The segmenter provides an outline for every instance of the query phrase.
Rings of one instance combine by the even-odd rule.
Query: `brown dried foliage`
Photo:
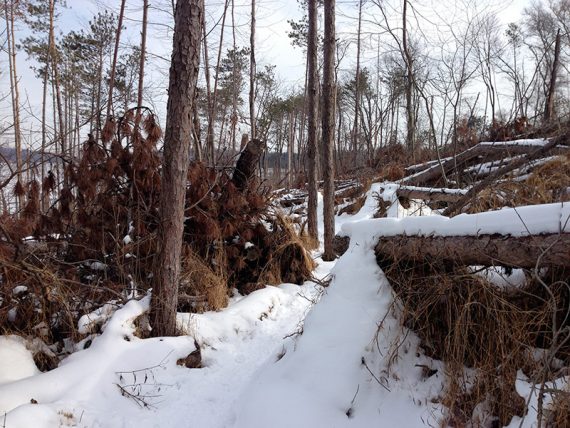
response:
[[[535,168],[527,178],[521,181],[512,179],[499,182],[479,193],[478,198],[472,202],[467,211],[469,213],[476,213],[506,207],[512,207],[524,205],[545,204],[549,203],[570,201],[570,156],[560,156]]]
[[[59,200],[44,214],[40,213],[39,184],[34,181],[22,188],[27,201],[21,217],[5,215],[0,219],[7,241],[0,245],[1,282],[0,331],[35,336],[38,325],[45,321],[44,338],[47,343],[61,342],[66,337],[75,338],[75,325],[81,315],[111,300],[122,301],[133,288],[146,289],[153,285],[149,279],[157,246],[156,233],[159,221],[158,214],[161,159],[156,145],[162,133],[152,113],[142,120],[143,132],[125,132],[134,127],[135,115],[128,114],[118,121],[120,134],[115,139],[116,123],[108,122],[105,138],[111,144],[108,148],[90,134],[79,161],[67,166],[65,172],[69,185],[59,190]],[[182,269],[180,309],[193,311],[216,310],[227,305],[230,290],[235,287],[244,292],[251,291],[251,284],[290,282],[302,283],[311,276],[313,263],[293,227],[283,219],[274,219],[269,210],[270,188],[261,187],[257,180],[248,180],[244,190],[238,191],[227,172],[218,172],[195,161],[188,171]],[[55,192],[55,177],[51,173],[44,181],[43,192]],[[28,298],[13,296],[12,289],[18,285],[26,285]],[[20,239],[30,235],[36,236],[34,244],[23,244]],[[17,315],[13,322],[9,314],[14,309]],[[265,228],[267,223],[272,223],[272,231]]]
[[[522,288],[501,289],[462,267],[431,265],[427,263],[421,265],[379,258],[379,263],[391,284],[401,305],[403,324],[417,334],[427,355],[445,362],[448,385],[441,402],[448,408],[446,424],[453,426],[479,425],[478,416],[474,413],[475,407],[483,403],[500,427],[509,424],[513,416],[524,416],[526,409],[525,400],[516,393],[515,384],[517,370],[521,369],[531,378],[544,371],[539,362],[531,358],[531,350],[537,348],[549,348],[552,344],[552,319],[558,319],[558,329],[570,324],[566,311],[570,302],[570,291],[566,283],[558,279],[568,279],[568,272],[552,272],[544,279],[549,285],[549,291],[538,282],[532,281]],[[570,364],[570,343],[558,350],[555,356]],[[475,369],[475,377],[468,379],[465,370],[466,366]],[[545,379],[534,378],[535,382],[541,382]],[[554,373],[547,367],[547,373]]]

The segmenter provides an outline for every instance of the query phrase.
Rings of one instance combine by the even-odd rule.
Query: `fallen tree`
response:
[[[466,193],[466,190],[456,189],[422,187],[406,186],[401,186],[397,189],[396,193],[399,198],[414,199],[418,199],[426,201],[433,201],[456,202],[460,197]]]
[[[435,236],[429,237],[400,235],[388,237],[380,237],[375,247],[375,253],[381,266],[392,261],[405,261],[422,263],[427,262],[443,265],[482,266],[499,266],[515,268],[556,267],[570,267],[570,233],[553,234],[522,236],[504,236],[499,234],[479,236]]]
[[[471,165],[480,163],[483,161],[493,161],[517,155],[532,155],[532,160],[549,153],[554,155],[568,153],[569,149],[565,140],[559,138],[549,141],[544,140],[544,145],[537,144],[531,139],[528,144],[509,142],[499,142],[495,143],[483,142],[476,145],[461,153],[454,157],[447,158],[437,163],[433,162],[427,163],[425,169],[419,171],[419,166],[413,166],[417,172],[403,179],[402,183],[413,185],[421,185],[438,181],[443,177],[447,176],[453,170],[458,171],[462,170]],[[531,158],[526,157],[522,160],[527,161]]]

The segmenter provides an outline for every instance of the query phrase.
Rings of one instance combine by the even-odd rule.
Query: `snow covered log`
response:
[[[409,199],[418,199],[428,201],[436,201],[455,202],[460,199],[460,197],[466,193],[466,190],[458,189],[434,188],[426,187],[400,186],[396,192],[398,197]]]
[[[557,266],[570,267],[570,206],[566,203],[551,203],[553,204],[532,205],[473,214],[463,214],[451,218],[439,215],[397,218],[381,218],[343,224],[337,243],[338,254],[342,254],[348,247],[347,235],[351,240],[350,245],[359,245],[371,236],[375,236],[374,245],[378,259],[392,261],[432,262],[442,264],[497,266],[531,268],[537,266]]]
[[[562,154],[567,153],[570,149],[565,143],[567,143],[565,137],[550,141],[543,139],[511,141],[512,142],[482,142],[457,155],[458,156],[443,159],[439,162],[433,162],[426,163],[426,168],[418,172],[403,179],[402,182],[407,184],[420,185],[439,179],[444,173],[447,174],[454,169],[462,169],[474,161],[478,164],[482,158],[487,161],[496,160],[515,155],[532,155],[532,160],[547,153],[556,154]],[[418,166],[413,166],[415,170],[419,169]]]
[[[405,261],[420,263],[431,262],[442,265],[485,266],[498,266],[518,268],[528,268],[553,266],[562,267],[570,267],[570,234],[557,234],[522,236],[485,235],[481,236],[411,236],[399,235],[379,238],[375,251],[377,258],[380,262]]]

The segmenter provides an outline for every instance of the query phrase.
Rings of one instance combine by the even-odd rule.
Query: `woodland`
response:
[[[0,427],[114,426],[309,427],[331,426],[570,427],[570,0],[533,0],[529,2],[370,0],[155,0],[2,0],[0,79]]]

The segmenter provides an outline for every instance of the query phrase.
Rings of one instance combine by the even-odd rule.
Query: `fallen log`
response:
[[[492,184],[499,178],[531,161],[540,158],[553,149],[559,144],[563,143],[567,144],[569,139],[567,135],[562,136],[551,140],[547,143],[535,149],[524,157],[518,158],[515,159],[508,164],[494,171],[481,181],[468,190],[469,191],[457,201],[443,212],[443,216],[451,216],[457,213],[482,190]]]
[[[479,163],[483,160],[488,161],[498,160],[508,156],[527,154],[533,154],[539,150],[542,156],[549,152],[552,154],[561,154],[568,153],[570,147],[563,145],[564,141],[558,139],[555,145],[545,141],[545,145],[529,144],[518,144],[514,142],[507,143],[503,142],[492,143],[486,142],[480,143],[460,153],[454,157],[442,159],[441,163],[431,164],[426,168],[418,172],[403,179],[401,183],[419,185],[438,180],[444,175],[455,169],[462,170],[474,163]]]
[[[394,261],[408,261],[418,263],[432,263],[441,265],[486,266],[499,266],[516,268],[555,267],[570,267],[570,233],[557,234],[533,235],[519,237],[499,235],[465,236],[430,236],[432,237],[399,235],[388,237],[380,237],[375,247],[375,254],[381,266]]]
[[[433,201],[456,202],[459,198],[467,192],[460,189],[432,188],[427,187],[425,188],[421,187],[401,186],[396,192],[398,197],[409,199],[418,199],[428,201]]]

